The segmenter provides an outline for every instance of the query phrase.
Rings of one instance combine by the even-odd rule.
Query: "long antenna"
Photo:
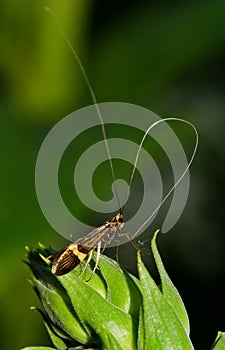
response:
[[[116,179],[113,164],[108,142],[106,137],[106,133],[105,129],[104,122],[101,112],[98,105],[97,99],[89,79],[87,73],[77,52],[72,45],[65,31],[61,22],[56,14],[53,9],[49,8],[50,7],[45,7],[46,11],[50,12],[54,18],[64,39],[73,55],[79,67],[87,86],[94,104],[97,112],[98,117],[100,121],[106,150],[112,175],[113,180],[115,183]],[[121,212],[122,210],[118,194],[115,184],[115,193],[119,206]]]
[[[199,141],[198,133],[197,130],[194,125],[190,122],[183,119],[174,117],[170,117],[170,118],[161,119],[155,122],[151,125],[149,126],[144,135],[139,145],[135,160],[134,165],[130,179],[129,184],[128,191],[126,196],[125,205],[128,199],[130,191],[130,189],[133,179],[136,168],[139,158],[141,149],[146,138],[149,132],[158,125],[164,122],[171,121],[176,121],[181,122],[187,124],[193,128],[196,138],[195,146],[191,157],[186,168],[185,168],[183,172],[179,178],[172,187],[159,204],[154,210],[148,218],[139,228],[135,233],[133,237],[133,238],[141,231],[144,226],[146,226],[151,219],[164,203],[170,195],[179,184],[182,180],[190,167],[194,159],[197,149]]]

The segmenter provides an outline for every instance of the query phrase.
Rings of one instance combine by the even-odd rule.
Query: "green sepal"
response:
[[[138,321],[140,306],[142,302],[141,294],[139,289],[135,283],[128,273],[120,267],[118,263],[111,259],[103,255],[100,258],[99,263],[100,271],[106,283],[107,287],[107,300],[127,313],[131,314]]]
[[[114,342],[117,341],[121,349],[126,350],[135,349],[137,329],[137,322],[128,314],[104,298],[86,282],[79,278],[70,274],[62,276],[58,278],[66,290],[77,313],[82,323],[89,326],[97,336],[104,347],[108,349],[110,348],[110,342]]]
[[[62,330],[68,336],[74,340],[76,340],[83,344],[86,344],[90,342],[90,333],[81,323],[75,311],[67,293],[56,277],[52,273],[49,267],[40,255],[40,254],[46,257],[52,254],[52,250],[46,248],[43,250],[38,249],[36,250],[27,249],[28,264],[34,275],[33,279],[31,282],[43,305],[48,316],[56,327]]]
[[[58,350],[67,350],[67,345],[66,347],[65,341],[70,342],[70,345],[72,340],[70,337],[69,337],[58,328],[52,323],[47,314],[38,308],[34,307],[31,307],[31,309],[39,312],[42,318],[50,338],[53,344],[57,349]]]
[[[166,350],[193,350],[193,347],[182,324],[181,324],[180,320],[171,306],[167,301],[141,261],[140,252],[138,252],[138,268],[143,298],[144,320],[144,335],[145,333],[143,349],[147,350],[149,349]]]
[[[53,330],[52,327],[49,326],[48,323],[44,322],[48,333],[53,345],[55,346],[57,350],[66,350],[68,349],[64,341],[63,342],[63,337],[59,337]]]
[[[85,271],[84,269],[84,263],[78,265],[75,269],[70,272],[69,274],[71,278],[77,278],[81,279],[86,282],[94,289],[103,297],[106,298],[107,296],[107,287],[104,280],[102,278],[98,269],[97,269],[95,273],[93,275],[93,271],[90,267],[86,267]],[[60,277],[59,280],[60,282]]]
[[[32,282],[32,284],[39,297],[48,316],[51,320],[56,326],[64,331],[67,335],[76,340],[84,344],[89,342],[90,338],[87,330],[82,325],[76,314],[71,307],[71,305],[66,303],[64,299],[56,292],[50,288],[45,286],[43,283],[38,280],[34,279]]]
[[[162,293],[165,298],[167,301],[171,306],[177,315],[181,322],[188,335],[189,335],[190,331],[189,322],[188,316],[183,302],[176,288],[169,277],[165,269],[163,264],[159,253],[158,250],[156,242],[157,235],[159,231],[156,231],[154,235],[151,243],[153,255],[161,280]]]

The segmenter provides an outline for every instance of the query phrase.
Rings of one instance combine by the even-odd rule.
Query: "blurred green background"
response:
[[[0,348],[6,350],[18,349],[26,345],[47,345],[49,341],[39,315],[29,310],[30,306],[39,304],[28,281],[30,274],[27,267],[22,263],[25,253],[25,245],[36,246],[38,241],[59,248],[66,243],[50,226],[43,216],[35,195],[34,176],[36,158],[43,139],[56,122],[74,110],[92,103],[91,99],[79,70],[54,20],[43,8],[47,5],[54,8],[73,44],[79,52],[100,102],[119,101],[141,105],[162,116],[177,116],[193,122],[199,130],[200,144],[197,156],[191,169],[191,185],[189,199],[183,215],[171,232],[160,237],[160,250],[170,275],[181,294],[187,308],[191,325],[191,338],[196,349],[209,349],[218,330],[225,331],[224,306],[225,286],[224,179],[225,83],[225,0],[201,1],[115,1],[74,0],[54,1],[2,0],[0,4],[0,27],[1,49],[0,61],[1,101],[0,109],[1,117],[1,211],[0,298],[1,302],[0,323]],[[132,270],[135,264],[135,252],[128,245],[121,247],[121,261]],[[184,141],[189,145],[189,134],[183,134]]]

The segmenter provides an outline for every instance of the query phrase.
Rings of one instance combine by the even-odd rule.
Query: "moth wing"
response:
[[[78,245],[83,246],[87,249],[91,250],[97,248],[99,242],[101,242],[103,237],[104,237],[106,230],[105,224],[95,229],[85,236],[75,241],[74,244]]]
[[[80,263],[80,259],[75,255],[71,249],[67,248],[66,248],[53,255],[52,273],[58,276],[60,276],[66,274],[72,270]]]
[[[107,222],[101,226],[97,228],[92,231],[87,235],[77,240],[73,243],[59,252],[48,257],[49,260],[53,261],[52,268],[52,273],[59,276],[67,273],[74,269],[86,256],[90,251],[96,249],[101,241],[104,247],[112,241],[116,232],[118,228],[116,224],[113,220]]]

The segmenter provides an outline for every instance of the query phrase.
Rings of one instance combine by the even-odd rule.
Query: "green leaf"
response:
[[[67,347],[62,339],[54,332],[53,331],[45,321],[45,326],[49,335],[50,338],[53,344],[56,348],[58,350],[67,350]]]
[[[167,301],[148,272],[141,260],[140,253],[138,251],[138,268],[143,296],[144,318],[144,325],[145,339],[143,349],[172,350],[186,350],[193,349],[193,347],[182,324],[171,306]]]
[[[32,283],[39,296],[44,307],[46,312],[53,323],[63,330],[66,334],[82,343],[88,343],[90,339],[86,329],[82,325],[77,317],[76,313],[74,311],[58,293],[50,288],[51,287],[46,287],[43,283],[38,280],[34,279]]]
[[[127,313],[115,306],[104,298],[86,282],[81,279],[71,275],[71,273],[58,278],[66,290],[79,317],[82,323],[88,325],[98,336],[104,347],[110,348],[110,343],[118,343],[117,349],[126,350],[136,349],[137,322]]]
[[[140,309],[139,321],[138,334],[138,350],[144,350],[145,339],[144,328],[144,319],[143,310],[143,306],[141,306]]]
[[[27,347],[20,350],[56,350],[56,348],[49,347],[39,346],[30,346],[32,347]]]
[[[218,332],[217,337],[214,344],[213,343],[213,348],[212,346],[211,350],[224,350],[225,348],[225,333],[223,332]]]
[[[47,314],[46,314],[41,310],[35,307],[30,308],[39,312],[42,318],[48,333],[54,346],[59,350],[66,350],[67,348],[67,347],[64,342],[64,340],[71,343],[71,338],[68,336],[60,330],[52,323]]]
[[[121,347],[121,345],[114,336],[113,336],[109,334],[108,338],[109,348],[110,349],[116,350],[120,350],[124,348]]]
[[[97,272],[93,274],[92,269],[91,269],[88,267],[87,267],[84,272],[84,264],[79,264],[74,270],[70,272],[70,276],[76,278],[80,278],[85,281],[88,281],[88,284],[99,293],[102,297],[106,298],[107,296],[107,288],[105,282],[102,278],[98,270],[95,271]]]
[[[82,325],[75,311],[68,295],[66,291],[55,276],[51,272],[48,262],[44,257],[48,256],[53,253],[52,249],[48,249],[39,244],[40,249],[34,250],[27,248],[27,252],[28,264],[32,271],[35,277],[32,282],[34,288],[43,304],[43,305],[48,316],[57,327],[68,336],[78,341],[83,344],[89,343],[90,339],[90,329]]]
[[[101,255],[98,266],[99,265],[101,273],[105,280],[107,287],[107,300],[121,309],[126,312],[129,312],[130,304],[130,292],[126,280],[123,270],[119,266],[115,261],[106,257],[106,256]]]
[[[130,277],[128,273],[120,268],[119,264],[113,260],[103,255],[101,255],[99,262],[100,271],[106,283],[107,287],[107,300],[121,309],[126,312],[130,314],[138,321],[140,307],[142,300],[140,290],[134,282]]]
[[[156,240],[158,231],[156,231],[153,237],[152,242],[152,249],[155,262],[161,279],[162,292],[164,296],[167,301],[171,306],[177,315],[181,322],[188,335],[189,335],[190,330],[189,325],[189,321],[187,313],[185,307],[181,298],[177,290],[170,279],[165,269],[160,256],[158,250],[156,243]]]
[[[66,349],[69,350],[98,350],[101,348],[96,348],[90,347],[92,348],[87,347],[89,348],[81,346],[76,346],[78,347],[68,348]]]

